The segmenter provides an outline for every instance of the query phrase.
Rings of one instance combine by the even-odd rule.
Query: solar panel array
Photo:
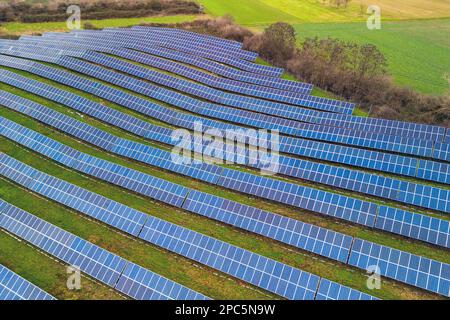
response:
[[[233,246],[226,243],[159,219],[148,217],[137,237],[200,262],[267,290],[290,299],[313,300],[318,289],[320,278],[313,275]],[[349,264],[365,270],[374,265],[380,267],[382,275],[403,282],[446,296],[450,296],[449,288],[450,280],[450,265],[383,246],[363,240],[355,239],[349,255]],[[100,202],[111,211],[128,214],[126,207],[102,197],[80,188],[36,170],[4,154],[0,154],[0,174],[34,191],[47,196],[54,200],[73,207],[98,219],[104,215],[96,216]],[[111,286],[118,281],[114,277],[120,276],[117,270],[116,274],[102,274],[101,281]],[[83,256],[89,258],[91,253],[99,254],[84,242],[71,247],[87,248]],[[330,288],[319,290],[323,295],[336,295],[336,284],[330,284]],[[33,240],[25,239],[36,245],[30,232],[21,226],[19,236],[25,234]],[[11,232],[10,228],[5,227],[4,216],[0,216],[0,226]],[[76,255],[71,254],[71,261],[65,261],[76,266]],[[86,206],[80,199],[90,202],[92,207]],[[88,213],[94,209],[95,215]],[[1,210],[8,212],[10,208]],[[91,274],[80,267],[85,273]],[[359,298],[365,298],[360,293]],[[133,217],[135,212],[131,208]],[[343,298],[339,292],[338,297]]]
[[[58,55],[66,55],[79,57],[92,62],[108,66],[154,82],[176,90],[192,94],[211,101],[240,108],[257,111],[290,119],[301,120],[305,120],[305,115],[311,112],[299,107],[282,103],[220,91],[204,85],[196,83],[136,65],[125,62],[102,54],[84,50],[79,50],[75,51],[73,47],[62,46],[59,44],[52,45],[45,51],[41,42],[34,45],[24,41],[10,41],[5,43],[4,47],[15,48],[22,48],[32,50],[36,53]],[[354,106],[349,106],[348,103],[330,99],[321,98],[304,94],[292,95],[280,95],[277,91],[274,95],[266,92],[265,95],[268,99],[291,103],[300,106],[304,106],[316,109],[351,114]],[[114,52],[118,52],[117,48]]]
[[[55,298],[30,282],[15,273],[4,266],[0,264],[0,300],[55,300]],[[5,203],[0,200],[0,217],[1,215],[1,208],[5,206]]]
[[[139,266],[74,235],[4,201],[0,200],[1,205],[0,224],[1,228],[30,243],[41,250],[70,265],[78,267],[80,271],[105,284],[133,298],[143,300],[155,299],[162,300],[204,300],[209,298],[203,295]],[[34,184],[34,180],[30,178],[26,179],[20,173],[9,172],[21,181],[28,180],[29,184]],[[5,170],[4,164],[5,154],[0,154],[2,161],[2,169]]]
[[[31,190],[112,226],[146,241],[201,263],[289,299],[302,300],[313,300],[318,286],[319,277],[229,244],[160,219],[148,216],[143,213],[96,194],[36,170],[4,154],[0,154],[0,174]],[[117,283],[118,279],[109,276],[110,281],[103,281],[110,285]],[[90,257],[88,250],[85,254]]]
[[[309,110],[309,118],[304,117],[304,121],[315,123],[322,123],[326,125],[341,126],[357,130],[364,131],[378,132],[386,134],[403,136],[435,141],[442,141],[445,132],[445,128],[434,126],[390,120],[363,117],[359,117],[347,115],[327,113],[316,112]],[[62,42],[69,44],[72,49],[75,44],[73,38],[65,39],[58,38],[54,40],[50,38],[23,36],[20,41],[14,41],[2,40],[2,43],[18,46],[23,42],[30,42],[35,44],[36,40],[40,45],[51,40],[51,44],[60,46]],[[76,43],[82,43],[92,45],[98,48],[98,41],[81,39],[78,38]],[[117,54],[117,47],[124,48],[119,45],[121,44],[111,45],[106,44],[102,39],[102,48],[108,47],[110,49],[114,49]],[[140,52],[134,51],[135,54]]]
[[[283,69],[275,67],[258,64],[229,55],[223,51],[218,52],[217,47],[202,43],[201,47],[193,45],[189,42],[184,42],[182,45],[178,40],[171,37],[166,37],[159,35],[152,35],[139,32],[132,34],[128,32],[118,30],[113,32],[88,30],[75,30],[71,33],[76,36],[83,35],[88,35],[111,37],[127,40],[139,40],[146,43],[146,45],[167,48],[205,58],[246,71],[266,76],[275,77],[280,77],[283,72]],[[51,32],[43,35],[45,36],[54,35]],[[242,53],[242,50],[238,52]]]
[[[249,231],[256,232],[312,252],[324,255],[324,251],[328,253],[327,257],[338,260],[343,259],[341,255],[349,245],[345,237],[332,235],[337,242],[329,242],[330,247],[337,246],[336,250],[322,251],[321,242],[327,237],[325,232],[320,233],[318,249],[314,249],[315,245],[307,245],[295,236],[287,242],[288,237],[280,239],[280,235],[273,234],[278,224],[272,225],[269,231],[264,228],[260,230],[254,227],[252,222],[247,225],[247,217],[259,216],[258,220],[276,222],[282,224],[287,223],[295,229],[295,222],[278,217],[274,217],[258,210],[203,193],[199,193],[154,177],[86,155],[18,125],[6,119],[2,119],[1,126],[2,130],[0,134],[7,137],[62,163],[85,173],[92,175],[163,202],[180,207],[182,202],[186,198],[183,205],[184,209],[222,221],[240,227],[244,226]],[[406,212],[404,216],[396,216],[389,218],[397,227],[392,229],[389,224],[382,224],[380,219],[373,227],[383,230],[404,235],[427,242],[446,247],[450,245],[448,235],[450,231],[448,222],[443,220]],[[206,213],[214,208],[215,212],[224,212],[224,202],[227,208],[226,215],[230,217],[240,213],[240,218],[234,221],[224,216]],[[396,209],[380,207],[371,215],[364,214],[367,209],[364,205],[362,211],[366,219],[370,219],[371,223],[377,218],[376,211],[395,210]],[[403,231],[411,225],[411,218],[414,218],[414,230],[418,231],[407,234]],[[348,208],[344,213],[350,216],[349,219],[359,217]],[[309,237],[310,226],[306,226],[304,236]],[[169,190],[169,195],[160,189]],[[436,232],[440,233],[438,238]],[[104,168],[109,168],[106,172]],[[175,195],[180,193],[180,197]],[[314,233],[316,229],[312,228]]]
[[[48,108],[12,94],[0,91],[0,96],[3,100],[2,104],[12,109],[29,115],[74,136],[114,153],[174,172],[183,174],[196,179],[237,191],[286,204],[374,228],[379,205],[373,203],[328,192],[256,175],[203,163],[199,164],[177,164],[172,161],[172,154],[168,152],[114,136]],[[158,193],[157,200],[163,200],[170,198],[173,205],[182,201],[183,197],[169,197],[163,193]],[[430,241],[432,237],[417,237],[421,240]],[[438,244],[437,238],[431,243]],[[163,184],[163,180],[158,180],[158,184]],[[16,140],[12,134],[12,139]]]
[[[373,174],[291,158],[283,156],[279,156],[278,160],[280,164],[277,169],[280,174],[308,180],[363,193],[441,211],[450,212],[449,201],[449,191],[429,186],[422,186],[409,182],[388,178]],[[109,108],[77,95],[4,70],[0,70],[0,81],[44,97],[62,104],[143,137],[152,139],[170,145],[177,145],[172,138],[173,133],[170,129],[153,125],[113,109]],[[222,160],[230,159],[234,153],[223,154]],[[251,166],[259,167],[257,162],[246,161]],[[199,150],[204,150],[207,146],[202,144]],[[167,160],[170,155],[166,155]]]
[[[126,44],[125,47],[130,48],[149,53],[165,58],[181,62],[213,72],[225,77],[241,81],[280,89],[284,90],[295,91],[299,88],[303,90],[303,85],[292,81],[259,75],[230,67],[210,60],[188,54],[184,54],[178,51],[173,51],[169,49],[146,45],[139,41],[127,39],[126,41],[115,37],[101,37],[86,35],[78,35],[75,40],[84,39],[101,40],[105,45],[120,44]],[[51,38],[56,37],[60,39],[64,37],[69,40],[74,40],[74,34],[65,34],[63,35],[47,33],[46,37]],[[27,38],[24,36],[20,38]]]
[[[197,121],[201,122],[204,130],[212,128],[241,130],[247,127],[280,130],[280,155],[277,169],[279,174],[437,211],[449,213],[450,190],[342,167],[292,157],[287,154],[427,180],[449,185],[450,128],[352,116],[354,104],[310,96],[311,85],[279,79],[283,69],[255,64],[256,54],[243,50],[240,43],[168,28],[137,27],[122,29],[113,28],[101,31],[83,30],[67,34],[49,33],[41,37],[23,37],[18,41],[0,40],[0,65],[25,71],[84,91],[174,126],[194,130]],[[78,151],[0,116],[0,135],[72,169],[177,208],[215,220],[326,258],[363,270],[377,266],[385,277],[450,298],[450,265],[434,260],[316,226],[182,186]],[[31,101],[5,91],[0,91],[0,105],[28,116],[108,152],[227,189],[429,243],[449,249],[450,221],[442,219],[285,181],[206,163],[174,162],[170,152],[119,137]],[[0,175],[40,195],[78,211],[132,236],[220,271],[288,299],[370,300],[374,297],[172,223],[148,215],[39,171],[5,154],[0,152]],[[81,266],[83,272],[135,299],[208,299],[207,297],[112,254],[0,200],[0,227],[65,262]],[[35,81],[7,70],[0,70],[1,82],[63,105],[144,138],[172,146],[177,145],[173,138],[174,129],[155,125],[61,89]],[[184,111],[173,109],[79,75],[77,72],[171,105]],[[264,169],[263,163],[248,161],[256,155],[248,153],[242,144],[235,148],[244,155],[245,163],[255,169]],[[209,148],[207,142],[194,140],[188,146],[197,153]],[[223,153],[213,153],[216,159],[237,161],[230,149]],[[172,76],[125,60],[141,63],[179,76]],[[65,69],[51,67],[28,59],[59,65]],[[270,134],[261,138],[270,145]]]
[[[374,151],[359,149],[338,145],[309,140],[305,140],[284,136],[280,136],[280,151],[282,152],[324,160],[358,166],[375,170],[410,176],[442,183],[447,183],[449,180],[449,165],[444,163],[439,163],[428,160],[421,160],[404,156],[392,154],[387,154]],[[230,128],[239,129],[228,124],[214,122],[204,118],[198,119],[194,116],[182,114],[183,119],[175,119],[171,122],[175,125],[192,129],[194,121],[200,120],[208,127],[209,123],[212,127],[223,128]],[[179,117],[172,109],[169,113],[160,112],[160,114],[167,122],[168,116]],[[128,82],[122,79],[121,82],[123,86],[139,91],[132,85]],[[429,166],[430,170],[417,170],[417,166],[419,162],[423,165]],[[44,68],[44,71],[37,71],[31,68],[29,72],[40,74],[45,74],[49,70]],[[109,75],[106,80],[117,82],[113,75]],[[157,110],[161,110],[165,107],[157,106]],[[155,116],[154,110],[149,114]],[[142,111],[142,107],[139,103],[139,110]],[[131,102],[137,101],[132,98]],[[149,104],[155,107],[155,104]]]

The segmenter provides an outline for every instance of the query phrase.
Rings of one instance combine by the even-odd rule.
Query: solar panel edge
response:
[[[56,298],[13,271],[9,269],[5,266],[0,264],[0,300],[56,300]],[[10,293],[11,294],[5,294],[2,287]],[[18,283],[21,285],[17,288]],[[0,198],[0,204],[2,201]],[[16,287],[12,287],[12,285]]]

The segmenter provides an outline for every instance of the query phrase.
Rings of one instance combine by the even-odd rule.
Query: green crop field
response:
[[[352,1],[348,8],[338,9],[315,0],[199,0],[209,15],[216,16],[230,14],[234,17],[237,23],[259,30],[272,23],[282,21],[294,24],[300,40],[305,37],[331,37],[363,43],[372,43],[378,46],[388,59],[389,70],[398,84],[411,87],[422,92],[440,94],[447,92],[450,87],[447,78],[450,71],[450,19],[430,19],[450,17],[450,0],[439,0],[425,1],[421,0],[407,1],[388,1],[384,0],[370,1],[370,4],[376,4],[380,6],[382,11],[382,30],[367,30],[365,22],[367,17],[366,10],[369,1]],[[419,19],[423,20],[399,21],[391,21],[402,19]]]
[[[174,23],[186,21],[191,21],[199,18],[199,16],[193,15],[176,15],[172,16],[156,16],[137,18],[125,18],[98,20],[82,20],[82,24],[88,22],[98,28],[115,27],[123,27],[145,23]],[[69,31],[65,22],[54,22],[32,23],[27,23],[11,22],[0,25],[0,31],[5,33],[14,35],[58,31]]]
[[[426,20],[391,22],[383,22],[381,30],[368,30],[364,23],[344,23],[296,24],[295,28],[300,39],[307,37],[332,37],[362,43],[373,43],[386,55],[389,65],[389,69],[399,84],[410,86],[423,92],[432,93],[445,93],[449,87],[448,77],[450,72],[450,19],[439,19],[437,20]]]

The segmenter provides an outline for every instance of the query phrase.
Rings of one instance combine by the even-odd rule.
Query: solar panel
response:
[[[349,260],[349,264],[365,270],[370,266],[378,266],[381,275],[414,286],[448,297],[450,296],[450,265],[395,249],[359,239],[355,239],[351,252]]]
[[[369,295],[341,285],[326,279],[322,279],[320,282],[319,288],[316,295],[316,300],[379,300],[374,297]]]
[[[352,237],[296,220],[248,206],[232,201],[199,191],[191,190],[183,205],[183,209],[250,231],[320,255],[346,263],[352,241]]]
[[[18,275],[4,266],[0,264],[0,300],[55,300],[55,298],[30,282],[23,278]],[[0,207],[6,203],[0,200]],[[0,215],[1,217],[1,210]]]
[[[136,265],[93,244],[55,226],[29,213],[7,203],[7,209],[2,209],[3,213],[0,217],[0,227],[30,243],[60,260],[73,266],[77,266],[81,271],[96,279],[121,292],[137,299],[146,299],[155,297],[159,294],[166,299],[207,299],[207,297],[160,276],[144,268],[139,269],[146,273],[147,277],[141,278],[142,274],[126,273],[126,283],[133,283],[132,290],[122,282],[123,272],[135,267]],[[162,279],[157,284],[147,281],[152,274],[154,278]],[[148,291],[152,290],[156,293],[153,295],[140,295],[143,290]],[[169,294],[165,291],[169,285],[174,289]],[[161,289],[160,285],[164,278],[165,284]],[[180,295],[182,291],[185,295]]]
[[[446,184],[450,184],[450,165],[446,163],[428,161],[424,160],[418,160],[418,170],[417,177],[422,179],[434,181]]]
[[[410,212],[399,209],[383,206],[379,206],[379,210],[375,227],[382,230],[403,235],[407,237],[416,239],[431,243],[448,248],[450,247],[450,222],[448,221]]]

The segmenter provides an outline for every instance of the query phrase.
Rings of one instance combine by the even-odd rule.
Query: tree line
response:
[[[0,22],[22,22],[26,23],[41,22],[48,22],[65,21],[68,17],[66,11],[68,6],[73,5],[78,5],[81,11],[82,19],[130,18],[157,15],[192,14],[197,14],[202,13],[202,7],[193,1],[177,0],[122,0],[118,1],[110,0],[77,0],[73,1],[63,0],[58,0],[47,3],[13,2],[4,3],[0,8]]]

